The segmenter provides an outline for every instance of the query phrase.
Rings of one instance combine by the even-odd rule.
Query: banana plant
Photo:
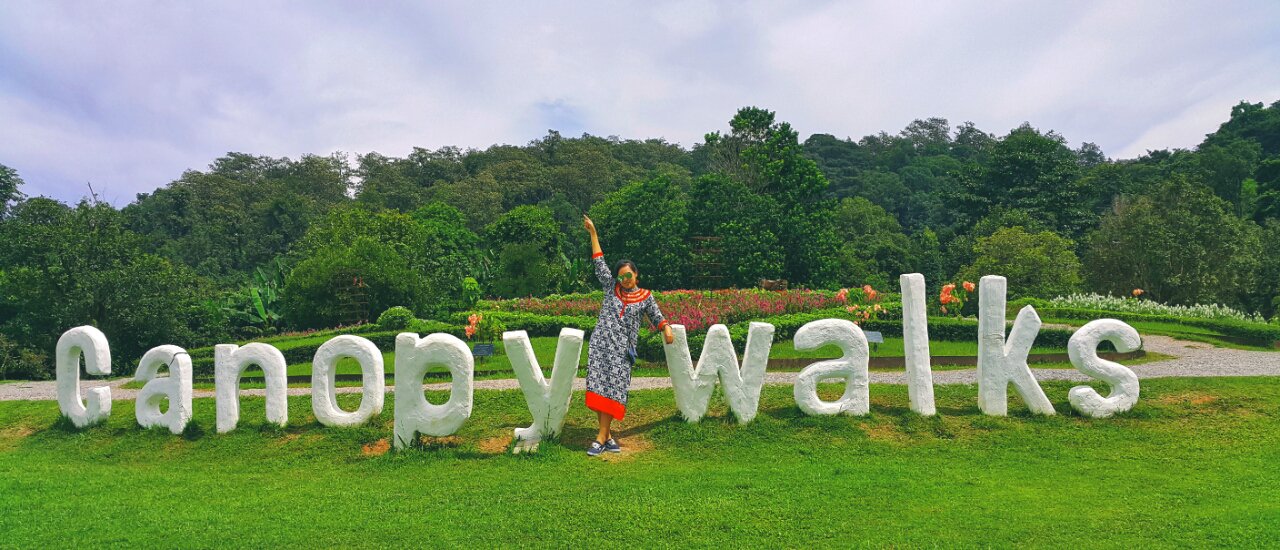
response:
[[[278,301],[283,273],[283,267],[278,258],[270,273],[260,268],[255,269],[253,280],[249,289],[251,307],[249,317],[253,323],[261,325],[265,328],[272,328],[280,321],[281,317],[278,311]]]

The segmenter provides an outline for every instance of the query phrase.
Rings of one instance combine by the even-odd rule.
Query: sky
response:
[[[883,131],[895,134],[916,118],[941,117],[1002,135],[1024,122],[1064,135],[1072,146],[1093,141],[1111,158],[1133,158],[1155,148],[1192,148],[1227,119],[1233,104],[1280,101],[1280,2],[999,2],[311,2],[81,2],[0,0],[0,163],[18,170],[25,194],[76,202],[92,188],[118,207],[230,152],[286,157],[330,153],[406,155],[415,147],[486,147],[495,143],[524,144],[554,129],[563,134],[665,139],[691,148],[709,131],[724,130],[738,108],[766,107],[806,137],[817,132],[856,139]]]

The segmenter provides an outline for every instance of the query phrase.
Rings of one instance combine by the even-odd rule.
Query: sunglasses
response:
[[[620,274],[617,278],[621,281],[626,281],[631,279],[634,277],[634,273],[628,272],[626,273]]]

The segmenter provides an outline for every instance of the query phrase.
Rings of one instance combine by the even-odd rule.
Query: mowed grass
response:
[[[563,438],[530,455],[505,454],[512,428],[530,422],[521,392],[476,391],[473,416],[454,437],[429,440],[423,448],[385,452],[391,433],[393,403],[369,427],[325,429],[314,422],[307,398],[291,398],[288,427],[263,426],[263,400],[244,398],[241,427],[232,434],[214,435],[213,400],[197,399],[194,427],[186,437],[136,427],[132,401],[118,401],[107,424],[78,432],[59,421],[55,402],[0,402],[0,545],[22,547],[89,545],[231,546],[311,545],[373,547],[395,545],[673,546],[725,544],[736,546],[1088,546],[1093,547],[1262,546],[1280,538],[1280,384],[1269,378],[1144,380],[1141,400],[1134,410],[1115,419],[1086,419],[1072,413],[1065,402],[1069,383],[1044,384],[1060,415],[1031,417],[1015,396],[1008,419],[980,415],[974,386],[936,386],[940,416],[925,419],[907,411],[906,387],[873,385],[871,414],[864,417],[806,417],[795,407],[789,386],[765,387],[759,417],[745,427],[733,423],[720,396],[713,398],[711,415],[698,425],[678,419],[670,390],[636,391],[618,432],[627,452],[602,459],[586,457],[581,449],[594,432],[594,418],[576,394]],[[823,396],[834,399],[842,387],[824,384]],[[341,404],[353,409],[359,396],[341,396]]]
[[[1280,352],[1280,348],[1269,346],[1259,346],[1238,343],[1224,339],[1224,335],[1209,329],[1175,323],[1139,321],[1128,323],[1142,335],[1162,335],[1181,340],[1193,341],[1211,344],[1217,347],[1254,351]],[[1051,318],[1043,320],[1045,323],[1062,324],[1077,328],[1082,326],[1087,322],[1077,319],[1062,319]]]

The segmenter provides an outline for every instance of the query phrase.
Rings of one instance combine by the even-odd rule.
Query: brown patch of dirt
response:
[[[419,441],[424,447],[431,448],[455,448],[461,445],[462,441],[458,436],[446,436],[442,437],[424,436],[420,436]]]
[[[298,433],[288,433],[272,442],[273,445],[280,446],[285,445],[298,439],[302,436]]]
[[[21,440],[33,434],[37,431],[31,426],[20,425],[7,427],[0,429],[0,448],[10,448],[14,446]]]
[[[891,441],[898,442],[906,439],[905,434],[901,432],[896,424],[888,423],[883,423],[871,424],[863,423],[859,425],[868,438],[875,441]]]
[[[1219,399],[1216,395],[1200,392],[1189,392],[1185,393],[1173,394],[1162,396],[1154,400],[1157,403],[1166,405],[1179,404],[1190,404],[1196,406],[1203,406],[1212,404]]]
[[[509,447],[512,440],[512,436],[499,436],[485,439],[478,442],[477,446],[481,452],[495,454],[505,453]]]
[[[608,462],[621,461],[625,461],[633,459],[637,455],[653,449],[653,443],[641,434],[626,436],[616,436],[621,449],[621,453],[613,453],[607,452],[603,453],[598,457]]]
[[[374,442],[366,444],[362,446],[362,454],[367,457],[372,457],[381,456],[387,453],[391,448],[388,438],[383,438]]]

